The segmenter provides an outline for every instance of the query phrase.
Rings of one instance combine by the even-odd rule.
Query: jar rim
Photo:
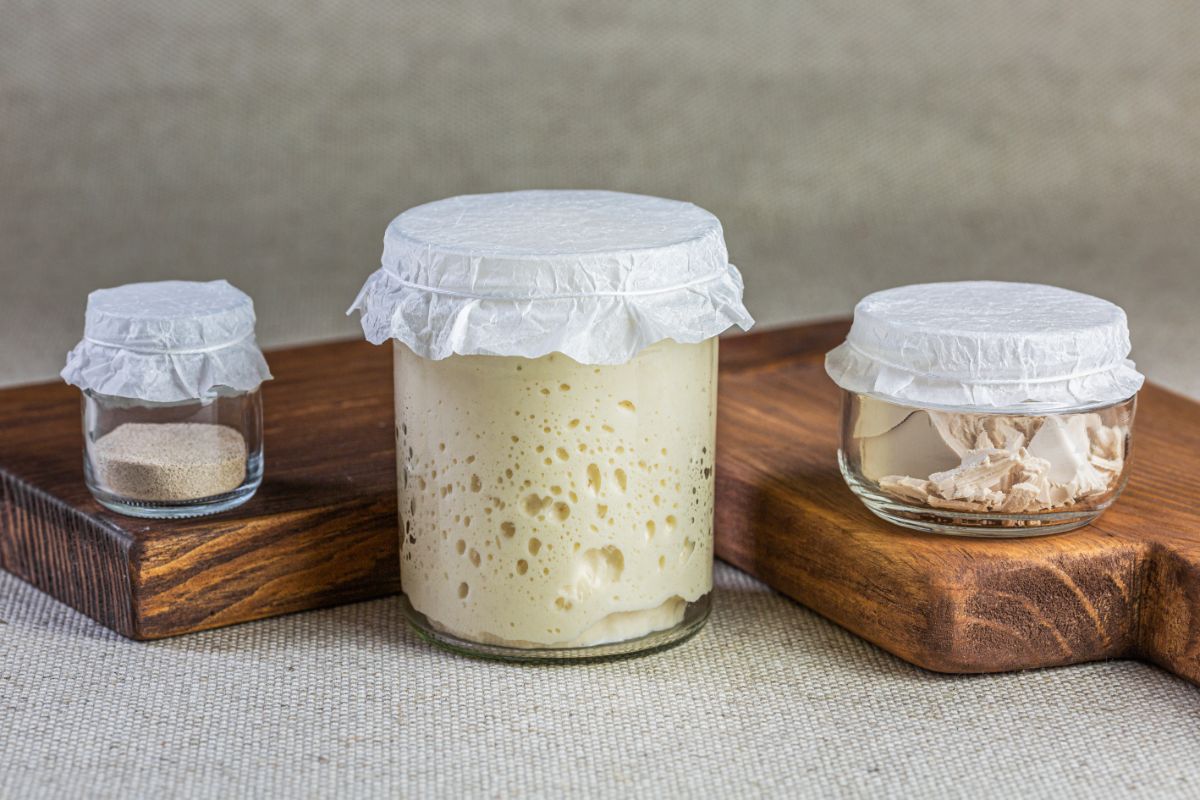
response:
[[[1120,406],[1136,400],[1137,392],[1118,400],[1107,400],[1073,404],[1030,403],[1000,407],[981,406],[965,404],[942,404],[902,399],[880,393],[850,389],[839,387],[843,393],[860,396],[902,407],[923,410],[963,414],[1009,416],[1038,416],[1062,414],[1087,413]]]

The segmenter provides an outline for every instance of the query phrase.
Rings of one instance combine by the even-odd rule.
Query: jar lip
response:
[[[81,394],[90,400],[100,403],[112,402],[127,403],[133,403],[148,407],[180,407],[192,405],[206,406],[218,400],[240,397],[248,397],[259,395],[261,391],[261,385],[248,389],[237,389],[226,386],[214,386],[206,396],[200,397],[187,397],[169,400],[154,400],[124,395],[108,394],[92,388],[80,388]]]
[[[1123,405],[1136,400],[1137,392],[1118,400],[1104,400],[1073,404],[1031,403],[1001,407],[983,406],[964,404],[942,404],[902,399],[880,393],[841,388],[842,393],[866,397],[905,408],[961,414],[1012,416],[1041,416],[1092,412]]]
[[[676,292],[699,287],[726,277],[729,266],[717,272],[690,279],[677,284],[651,288],[607,291],[603,290],[568,293],[530,293],[523,289],[508,287],[487,292],[479,292],[458,288],[429,285],[404,279],[397,274],[394,269],[384,268],[393,283],[404,288],[427,293],[468,300],[521,303],[587,299],[592,298],[630,298]]]
[[[179,347],[150,343],[133,339],[127,342],[117,342],[107,341],[85,334],[82,341],[92,346],[117,350],[139,355],[203,355],[233,348],[254,339],[254,332],[252,328],[242,334],[226,340],[222,340],[205,346],[193,347]]]

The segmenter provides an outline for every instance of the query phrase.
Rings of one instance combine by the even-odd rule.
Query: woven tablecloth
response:
[[[133,643],[109,632],[4,572],[0,578],[0,797],[302,797],[847,796],[948,798],[992,794],[1064,798],[1128,794],[1195,796],[1200,789],[1200,691],[1152,667],[1126,661],[996,676],[941,676],[914,668],[825,621],[731,567],[718,564],[715,612],[706,629],[685,645],[651,656],[591,665],[532,667],[477,661],[441,652],[407,631],[396,597],[274,619],[153,643]]]

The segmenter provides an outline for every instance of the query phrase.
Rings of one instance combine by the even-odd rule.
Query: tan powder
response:
[[[232,491],[240,486],[246,477],[247,450],[245,440],[237,430],[225,425],[201,423],[126,423],[93,442],[91,453],[97,481],[108,491],[125,498],[148,501],[185,501],[211,497]]]

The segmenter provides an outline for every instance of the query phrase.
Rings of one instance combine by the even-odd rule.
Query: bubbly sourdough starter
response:
[[[625,365],[586,366],[558,353],[539,358],[456,356],[437,362],[416,357],[404,344],[394,344],[402,587],[410,603],[438,629],[471,641],[528,648],[581,646],[628,640],[678,625],[687,605],[711,591],[717,342],[713,339],[697,344],[657,343]]]

